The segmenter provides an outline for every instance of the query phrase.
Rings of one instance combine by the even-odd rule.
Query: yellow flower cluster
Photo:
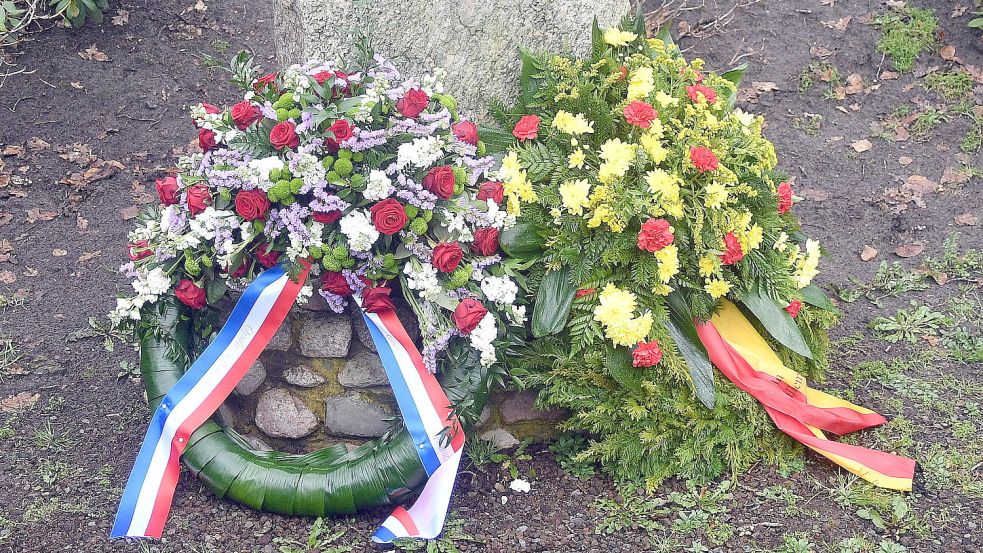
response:
[[[608,140],[601,145],[599,157],[603,160],[598,171],[598,179],[601,183],[608,184],[619,178],[625,176],[634,161],[636,153],[636,147],[634,144],[622,142],[621,138],[614,138]]]
[[[594,132],[593,124],[585,118],[583,114],[574,114],[560,109],[553,118],[552,126],[565,133],[575,136]]]
[[[523,169],[516,152],[511,151],[503,159],[499,175],[502,181],[507,204],[507,209],[510,214],[518,215],[521,211],[519,202],[536,202],[538,198],[528,178],[527,171]]]
[[[636,317],[635,313],[637,298],[633,293],[620,289],[609,282],[599,295],[599,302],[594,311],[594,319],[604,326],[605,336],[616,345],[630,347],[645,339],[649,332],[653,321],[651,313],[647,311]]]
[[[584,210],[589,204],[589,194],[591,186],[587,180],[583,179],[579,179],[574,181],[567,181],[560,185],[559,190],[563,205],[568,210],[570,214],[579,216],[583,214]]]

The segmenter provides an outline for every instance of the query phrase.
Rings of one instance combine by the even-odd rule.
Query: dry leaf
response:
[[[881,73],[880,78],[883,80],[894,80],[898,79],[900,75],[898,72],[889,71],[885,71]]]
[[[950,18],[957,18],[962,16],[967,10],[969,6],[957,5],[950,14]]]
[[[39,394],[32,394],[29,392],[22,392],[18,394],[10,396],[0,401],[0,412],[9,413],[23,411],[31,408],[35,406],[40,398]]]
[[[778,90],[778,86],[773,82],[756,82],[752,82],[752,87],[760,92],[768,92]]]
[[[78,55],[83,59],[90,61],[105,62],[109,60],[109,56],[97,48],[95,44],[93,44],[82,52],[78,52]]]
[[[77,81],[73,81],[69,84],[74,88],[80,90],[81,90],[85,89],[81,82]]]
[[[955,49],[952,45],[947,45],[940,48],[939,54],[942,59],[946,61],[954,61],[958,59],[955,54]]]
[[[852,73],[846,79],[847,84],[844,88],[843,86],[845,94],[852,95],[861,92],[864,87],[863,77],[856,73]]]
[[[901,156],[898,160],[899,164],[903,166],[906,166],[910,164],[914,161],[912,157],[906,156]]]
[[[872,144],[869,140],[865,139],[861,139],[852,143],[851,146],[857,153],[862,153],[868,151],[872,148]]]
[[[968,181],[972,176],[971,170],[958,169],[951,167],[947,167],[944,171],[939,183],[941,187],[947,184],[962,184]]]
[[[101,249],[93,252],[86,252],[78,257],[78,262],[85,262],[90,260],[101,255]]]
[[[978,221],[977,217],[971,213],[967,212],[956,216],[954,219],[955,224],[961,226],[975,226]]]
[[[895,128],[894,139],[895,142],[902,142],[907,141],[910,137],[910,131],[905,127],[901,125]]]
[[[129,11],[122,9],[118,9],[116,15],[112,19],[112,24],[118,26],[122,26],[129,22],[128,21]]]
[[[0,271],[0,283],[5,284],[11,284],[17,281],[17,277],[12,271],[6,270],[4,271]]]
[[[861,261],[868,262],[875,258],[878,254],[878,250],[868,245],[865,245],[860,254]]]
[[[120,214],[123,220],[129,220],[137,217],[139,213],[139,208],[135,205],[130,206],[120,210]]]
[[[13,214],[8,212],[0,212],[0,226],[4,226],[10,223],[13,219]]]
[[[844,31],[852,20],[852,16],[847,16],[837,20],[827,21],[822,21],[823,25],[829,28],[839,31]]]
[[[913,242],[900,245],[895,249],[895,254],[903,258],[908,258],[916,256],[922,253],[925,248],[925,242]]]
[[[59,211],[47,211],[49,210],[42,211],[38,208],[32,208],[26,211],[27,217],[26,223],[31,224],[41,221],[50,221],[54,219],[59,215]]]
[[[89,224],[88,220],[80,216],[77,216],[76,221],[76,225],[79,231],[83,232],[87,230]]]
[[[938,184],[923,176],[919,175],[911,175],[906,179],[904,188],[921,194],[924,194],[937,191],[938,187]]]
[[[57,248],[52,251],[52,255],[56,257],[61,257],[66,256],[68,252],[63,249]]]
[[[833,51],[828,48],[822,47],[810,47],[810,54],[815,57],[822,59],[824,59],[832,55]]]

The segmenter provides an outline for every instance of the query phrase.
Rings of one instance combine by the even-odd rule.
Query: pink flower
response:
[[[743,259],[744,255],[740,242],[733,232],[729,232],[724,236],[725,251],[720,257],[721,261],[723,265],[731,265]]]
[[[649,342],[641,342],[632,350],[632,363],[634,367],[650,367],[659,363],[662,357],[662,352],[656,340]]]
[[[687,95],[694,103],[699,103],[703,100],[710,104],[716,103],[717,96],[715,90],[702,84],[694,84],[686,87]]]
[[[797,317],[802,306],[802,302],[799,300],[794,300],[788,304],[785,309],[789,314],[793,318]]]
[[[718,160],[711,149],[704,147],[693,147],[690,152],[690,160],[700,173],[717,170],[719,164]]]
[[[637,244],[639,249],[651,252],[655,252],[660,250],[673,243],[674,235],[670,224],[666,219],[649,219],[643,224],[637,238]]]
[[[521,141],[523,141],[537,138],[538,134],[538,129],[540,122],[540,118],[535,115],[525,115],[517,122],[513,129],[512,134]]]
[[[623,109],[623,113],[627,122],[635,126],[645,129],[651,127],[652,121],[658,117],[658,112],[650,104],[636,100],[631,102]]]
[[[782,214],[787,212],[792,208],[793,202],[793,191],[791,186],[788,182],[783,182],[777,186],[777,190],[778,202],[777,211]]]

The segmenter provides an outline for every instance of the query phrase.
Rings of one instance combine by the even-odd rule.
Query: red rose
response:
[[[321,278],[321,289],[340,296],[351,296],[353,291],[343,273],[332,271],[326,271]]]
[[[717,169],[719,163],[714,153],[709,148],[703,147],[693,147],[690,152],[690,160],[700,173],[708,171],[713,171]]]
[[[213,148],[217,145],[216,135],[212,130],[201,128],[198,132],[199,147],[206,152]]]
[[[161,179],[156,179],[155,185],[160,201],[164,205],[173,205],[179,203],[178,191],[179,187],[175,176],[171,175]]]
[[[204,184],[197,184],[188,188],[186,194],[187,196],[186,201],[190,214],[194,216],[204,211],[208,206],[212,204],[212,198],[209,189]]]
[[[176,297],[183,303],[193,309],[200,309],[204,307],[206,303],[206,293],[204,288],[197,285],[192,281],[188,279],[183,279],[178,284],[174,292]]]
[[[488,256],[495,254],[498,248],[499,231],[492,227],[487,227],[476,230],[474,234],[474,239],[471,245],[471,250],[479,255]]]
[[[459,302],[452,315],[452,320],[459,332],[466,335],[473,331],[489,311],[477,300],[470,298],[466,298]]]
[[[264,243],[258,246],[254,253],[256,259],[264,268],[270,268],[276,265],[280,256],[281,252],[272,250],[272,245]]]
[[[467,121],[462,121],[451,125],[451,129],[456,138],[461,141],[473,145],[477,145],[479,139],[477,127],[473,122]]]
[[[392,235],[404,228],[408,220],[404,206],[397,200],[390,198],[381,201],[370,207],[373,224],[378,231],[387,235]]]
[[[248,221],[260,220],[265,218],[270,206],[270,202],[265,192],[258,189],[240,191],[235,198],[235,208],[237,213],[244,219]]]
[[[658,117],[658,112],[650,104],[636,100],[631,102],[624,108],[623,113],[627,122],[632,125],[645,129],[649,128],[654,120]]]
[[[455,181],[455,176],[450,166],[438,166],[431,169],[423,179],[423,187],[445,201],[449,199],[454,195]]]
[[[200,104],[206,114],[217,114],[222,111],[216,106],[209,103],[203,102]]]
[[[501,182],[487,181],[479,186],[477,197],[478,200],[486,200],[491,199],[497,204],[501,205],[504,198],[504,187]]]
[[[235,270],[230,272],[226,269],[229,278],[236,279],[243,277],[246,273],[249,265],[248,261],[244,260]]]
[[[137,261],[153,255],[153,251],[149,249],[149,241],[144,239],[145,240],[140,240],[133,244],[129,244],[127,252],[129,258],[133,261]]]
[[[578,289],[575,293],[575,300],[595,293],[596,288],[586,288],[584,289]]]
[[[328,138],[326,141],[330,150],[335,151],[339,149],[341,142],[350,138],[354,135],[354,126],[348,121],[344,119],[338,119],[327,129],[334,134],[334,138]]]
[[[686,87],[687,96],[695,103],[699,103],[704,100],[710,104],[716,103],[717,96],[715,90],[702,84],[697,84],[695,85],[691,85]]]
[[[362,290],[362,307],[364,311],[371,313],[377,313],[394,309],[392,301],[390,297],[391,289],[386,287],[367,287]]]
[[[513,128],[512,134],[521,141],[538,138],[538,129],[540,122],[540,118],[535,115],[524,115]]]
[[[640,249],[651,252],[656,252],[673,243],[674,237],[672,228],[667,220],[661,219],[649,219],[643,224],[637,238],[637,244]]]
[[[788,304],[785,309],[789,314],[793,318],[797,317],[802,306],[802,302],[799,300],[794,300]]]
[[[299,144],[299,138],[295,131],[296,125],[292,122],[286,120],[275,125],[270,132],[270,140],[271,144],[275,149],[280,150],[287,148],[291,149],[296,148]]]
[[[632,363],[634,367],[650,367],[659,363],[662,357],[662,352],[656,340],[649,342],[641,342],[635,346],[632,352]]]
[[[725,252],[720,257],[723,265],[731,265],[743,259],[744,255],[740,242],[733,232],[729,232],[724,236]]]
[[[319,222],[325,224],[329,224],[333,223],[337,221],[341,218],[342,214],[341,210],[333,210],[325,212],[319,212],[317,211],[313,212],[313,217],[314,221]]]
[[[254,88],[257,90],[260,90],[270,84],[274,83],[277,76],[276,72],[274,72],[266,75],[257,79],[254,84]]]
[[[396,108],[403,116],[410,118],[415,118],[427,108],[430,99],[426,92],[418,88],[413,88],[406,92],[404,96],[397,101]]]
[[[791,186],[788,182],[783,182],[777,186],[777,190],[778,202],[777,211],[782,214],[787,212],[793,207],[793,191]]]
[[[237,128],[244,130],[263,117],[259,108],[248,101],[242,101],[233,105],[231,109],[231,116]]]
[[[452,272],[459,266],[463,258],[464,253],[460,245],[456,242],[445,242],[437,245],[434,249],[433,254],[432,265],[439,271],[447,273]]]

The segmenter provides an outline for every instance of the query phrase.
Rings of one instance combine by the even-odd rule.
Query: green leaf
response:
[[[654,38],[661,40],[666,46],[670,46],[675,44],[670,31],[670,26],[667,24],[657,29],[653,35],[653,39]]]
[[[748,63],[744,63],[722,74],[721,77],[733,83],[735,88],[734,92],[729,95],[727,99],[728,108],[733,108],[736,103],[737,95],[737,91],[739,88],[742,78],[748,67]]]
[[[605,360],[605,365],[610,376],[616,380],[621,386],[633,392],[641,394],[642,390],[641,384],[643,379],[641,370],[632,366],[630,350],[622,348],[608,348]]]
[[[969,27],[974,28],[983,29],[983,17],[979,17],[981,18],[976,18],[970,21],[968,24]]]
[[[225,280],[220,278],[214,278],[209,280],[206,289],[206,297],[209,304],[215,304],[222,298],[228,289],[228,287]]]
[[[540,80],[535,77],[541,71],[537,65],[537,59],[535,55],[525,48],[520,48],[521,69],[520,78],[520,97],[523,104],[528,105],[534,102],[540,86]]]
[[[511,133],[496,127],[483,124],[478,124],[478,131],[479,138],[486,147],[488,153],[504,153],[515,143],[516,139]]]
[[[535,302],[531,323],[533,336],[538,338],[558,333],[565,327],[576,290],[575,286],[570,281],[570,269],[567,265],[559,270],[547,273],[540,285]]]
[[[633,19],[634,32],[641,37],[646,37],[645,12],[642,2],[639,2]]]
[[[769,297],[762,293],[757,285],[740,300],[773,338],[786,347],[797,353],[811,359],[812,354],[793,318]]]
[[[603,34],[598,24],[597,18],[595,16],[592,23],[591,39],[592,41],[592,50],[593,58],[597,59],[603,56],[604,52],[607,50],[607,46],[603,38]]]
[[[835,312],[836,308],[830,299],[821,288],[814,284],[811,284],[800,290],[803,296],[803,300],[807,303],[814,306],[828,311]]]
[[[545,240],[539,232],[539,227],[530,223],[520,222],[501,232],[499,239],[500,245],[502,249],[509,257],[521,259],[526,259],[537,256],[542,253],[545,247]]]
[[[715,402],[715,392],[713,367],[709,360],[707,351],[700,340],[696,330],[693,317],[681,293],[677,291],[668,296],[668,303],[670,316],[667,327],[680,354],[686,361],[696,397],[709,409],[713,409]]]

